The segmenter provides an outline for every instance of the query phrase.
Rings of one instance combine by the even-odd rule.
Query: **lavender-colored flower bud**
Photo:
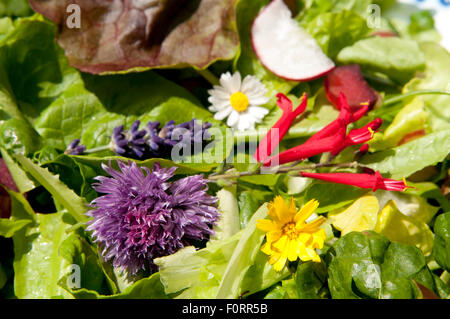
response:
[[[83,154],[86,149],[86,146],[84,145],[79,145],[80,141],[80,139],[76,139],[72,141],[67,148],[64,153],[66,154],[73,155],[79,155]]]
[[[127,157],[141,159],[146,155],[146,130],[139,130],[140,121],[138,120],[131,125],[130,130],[125,130],[123,125],[114,128],[112,137],[111,138],[111,147],[114,152],[120,155]]]

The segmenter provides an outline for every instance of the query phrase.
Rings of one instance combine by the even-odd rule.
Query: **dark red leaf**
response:
[[[235,20],[234,0],[201,0],[197,1],[177,0],[155,0],[151,1],[131,0],[80,0],[76,2],[80,9],[81,28],[69,28],[67,23],[76,12],[68,10],[68,5],[75,3],[71,0],[29,0],[32,8],[56,23],[59,31],[58,42],[65,51],[71,65],[83,71],[96,74],[101,73],[123,71],[141,67],[147,68],[158,67],[179,67],[192,66],[203,68],[218,59],[232,59],[237,52],[239,42]]]

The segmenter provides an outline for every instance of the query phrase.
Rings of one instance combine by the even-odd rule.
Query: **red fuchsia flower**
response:
[[[412,187],[406,185],[406,181],[404,179],[401,181],[383,178],[378,170],[373,174],[367,174],[345,173],[315,173],[301,172],[301,176],[336,183],[371,189],[375,192],[377,189],[381,189],[389,191],[403,191],[407,189]]]
[[[281,93],[277,93],[277,105],[282,109],[283,113],[281,117],[272,127],[260,143],[253,157],[259,162],[264,162],[271,154],[275,148],[280,142],[289,129],[296,117],[303,113],[305,111],[307,104],[307,94],[303,93],[301,104],[293,111],[293,106],[291,100],[285,95]]]

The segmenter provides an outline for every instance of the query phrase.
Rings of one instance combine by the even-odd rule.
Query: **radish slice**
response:
[[[270,4],[261,11],[254,21],[251,29],[252,43],[257,56],[263,65],[272,72],[278,76],[287,80],[298,81],[302,81],[311,80],[323,76],[334,68],[334,63],[324,53],[313,37],[310,35],[299,26],[296,20],[292,18],[290,10],[282,0],[273,0]]]

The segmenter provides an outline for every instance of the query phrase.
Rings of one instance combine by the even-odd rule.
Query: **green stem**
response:
[[[450,92],[446,91],[438,90],[421,90],[419,91],[414,91],[399,95],[385,100],[383,104],[383,106],[391,105],[401,101],[412,96],[421,95],[440,95],[438,94],[446,95],[450,95]]]
[[[337,164],[333,163],[323,163],[307,165],[301,167],[289,166],[280,167],[276,172],[277,173],[299,172],[306,170],[312,170],[320,168],[330,167],[337,168],[360,168],[365,167],[359,163],[355,162],[349,163],[341,163]],[[225,179],[232,179],[241,177],[246,176],[253,176],[262,174],[259,168],[257,171],[239,172],[236,171],[228,174],[210,175],[208,179],[210,182],[214,182],[218,180]]]
[[[86,149],[84,152],[84,154],[89,154],[105,151],[110,150],[110,146],[108,145],[103,145],[105,146],[95,147],[97,148]]]
[[[219,80],[212,72],[207,69],[196,69],[196,71],[212,85],[217,85],[219,84]]]

